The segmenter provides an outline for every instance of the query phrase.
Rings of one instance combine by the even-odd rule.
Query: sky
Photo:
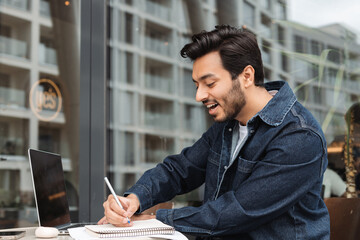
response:
[[[349,30],[357,34],[359,41],[360,35],[360,0],[288,0],[288,19],[294,21],[298,22],[311,27],[317,27],[325,25],[332,23],[342,23],[349,28]]]

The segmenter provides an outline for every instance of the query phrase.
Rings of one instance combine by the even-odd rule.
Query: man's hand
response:
[[[132,226],[133,224],[131,220],[130,224],[128,223],[127,222],[127,217],[130,219],[137,210],[139,209],[140,203],[138,199],[135,194],[131,194],[126,197],[123,197],[117,196],[122,205],[124,209],[121,208],[116,202],[113,196],[109,195],[108,199],[104,203],[103,205],[104,209],[104,217],[98,221],[98,224],[103,224],[110,223],[116,226]]]

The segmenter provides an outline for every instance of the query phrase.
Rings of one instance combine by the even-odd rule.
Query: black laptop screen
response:
[[[66,193],[62,164],[60,155],[29,149],[29,155],[33,179],[34,189],[36,197],[36,203],[38,211],[38,215],[41,226],[50,226],[52,227],[70,223],[70,216]]]

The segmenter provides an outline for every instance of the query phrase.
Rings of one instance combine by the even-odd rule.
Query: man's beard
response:
[[[213,119],[217,122],[222,122],[234,119],[236,118],[243,108],[245,106],[246,102],[243,91],[241,90],[240,83],[236,78],[234,81],[233,79],[233,85],[226,96],[223,100],[223,104],[221,106],[223,109],[225,116],[221,119],[216,120],[215,118]]]

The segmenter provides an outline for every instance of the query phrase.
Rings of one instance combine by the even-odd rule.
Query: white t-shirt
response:
[[[328,198],[331,197],[332,194],[339,197],[340,196],[341,196],[345,193],[346,189],[346,184],[342,179],[336,172],[331,169],[327,168],[325,172],[324,171],[323,185],[325,186],[324,193],[324,198]]]
[[[232,160],[233,162],[235,158],[238,153],[239,152],[242,145],[248,134],[247,126],[244,126],[239,123],[239,136],[237,144],[234,151],[232,155]]]

